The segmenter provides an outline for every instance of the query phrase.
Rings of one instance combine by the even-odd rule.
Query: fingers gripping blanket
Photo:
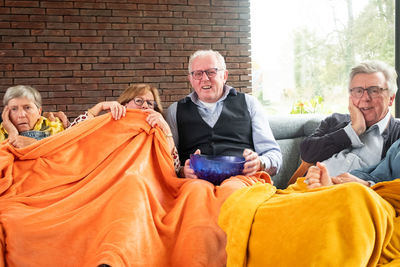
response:
[[[400,266],[400,223],[399,219],[400,203],[400,180],[379,183],[371,189],[357,183],[350,183],[308,190],[302,178],[297,183],[284,190],[277,190],[269,184],[260,184],[238,190],[229,197],[222,207],[219,219],[219,225],[227,232],[227,251],[228,255],[227,266],[331,266]]]
[[[234,191],[258,180],[254,177],[234,177],[217,187],[203,180],[180,179],[175,176],[172,159],[164,136],[159,129],[151,128],[145,121],[146,113],[131,109],[123,119],[115,121],[107,114],[88,121],[22,149],[15,149],[5,141],[0,146],[0,266],[96,266],[100,264],[115,266],[224,266],[226,259],[225,249],[226,239],[224,232],[217,226],[217,217],[221,204]]]

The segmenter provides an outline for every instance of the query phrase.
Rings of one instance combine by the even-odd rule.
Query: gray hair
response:
[[[5,94],[3,98],[3,104],[4,106],[8,104],[8,103],[11,99],[24,97],[32,101],[40,109],[42,105],[42,101],[40,93],[34,88],[29,86],[23,85],[18,85],[16,86],[10,87],[7,89]]]
[[[377,60],[369,60],[371,61],[367,61],[363,62],[352,68],[350,75],[350,82],[351,82],[355,75],[360,74],[364,74],[362,73],[369,74],[379,72],[383,73],[385,77],[387,84],[389,92],[391,95],[396,94],[397,90],[398,89],[396,80],[397,78],[397,74],[395,69],[387,64],[381,61]]]
[[[226,66],[224,58],[219,52],[212,50],[199,50],[195,52],[190,56],[189,63],[188,67],[189,73],[192,72],[192,64],[195,59],[199,57],[210,56],[215,56],[217,60],[218,64],[217,68],[218,67],[220,69],[226,70]]]

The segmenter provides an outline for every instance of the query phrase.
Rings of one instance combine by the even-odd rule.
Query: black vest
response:
[[[200,149],[202,154],[211,155],[227,155],[242,156],[244,148],[254,149],[252,134],[252,126],[250,114],[249,114],[244,94],[231,89],[231,90],[224,102],[221,114],[213,128],[212,128],[204,121],[199,113],[196,105],[191,100],[189,96],[179,101],[177,105],[177,122],[179,138],[179,155],[182,165],[189,158],[191,153],[194,153],[196,149]]]

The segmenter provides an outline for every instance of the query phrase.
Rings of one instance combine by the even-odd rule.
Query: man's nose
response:
[[[360,99],[361,100],[368,101],[372,100],[371,99],[370,95],[369,95],[367,90],[363,90],[363,93]]]
[[[204,71],[202,75],[202,80],[209,80],[209,78],[206,72]]]

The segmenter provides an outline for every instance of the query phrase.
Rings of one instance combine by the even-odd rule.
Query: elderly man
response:
[[[280,169],[282,158],[279,146],[275,141],[262,107],[256,99],[252,96],[238,92],[233,88],[225,84],[228,76],[224,59],[219,52],[210,50],[194,52],[189,61],[189,79],[194,91],[183,99],[172,104],[167,111],[167,120],[171,128],[175,143],[178,149],[180,158],[185,164],[179,175],[188,178],[196,178],[194,171],[190,168],[188,159],[191,153],[195,153],[198,149],[203,153],[209,155],[230,155],[243,156],[246,161],[242,174],[251,175],[258,171],[263,170],[273,175]]]
[[[393,103],[397,89],[396,81],[397,75],[394,69],[382,62],[378,61],[367,61],[354,67],[350,73],[349,94],[349,114],[340,114],[336,113],[328,117],[322,121],[318,129],[310,136],[304,139],[300,146],[301,156],[304,161],[310,163],[323,162],[331,175],[335,176],[352,170],[376,165],[385,156],[388,149],[400,136],[400,122],[392,117],[390,113],[389,108]]]

